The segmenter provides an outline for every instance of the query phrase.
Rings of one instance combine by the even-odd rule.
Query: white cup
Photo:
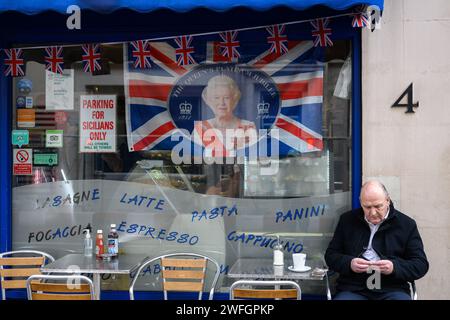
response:
[[[293,266],[295,270],[300,270],[305,268],[306,256],[306,254],[304,253],[295,253],[292,255],[293,259],[294,266]]]

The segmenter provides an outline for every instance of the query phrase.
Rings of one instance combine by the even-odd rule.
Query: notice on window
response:
[[[74,110],[74,69],[66,69],[63,74],[54,73],[46,70],[46,110]]]
[[[86,95],[80,97],[80,152],[89,153],[99,153],[116,152],[116,95]]]
[[[62,148],[63,146],[63,130],[46,130],[46,148]]]
[[[32,175],[32,156],[33,154],[32,149],[14,149],[13,152],[13,175]]]
[[[18,109],[17,112],[17,126],[20,128],[24,128],[35,127],[36,121],[35,109]]]

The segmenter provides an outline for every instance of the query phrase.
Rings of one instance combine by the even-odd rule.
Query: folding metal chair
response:
[[[29,300],[95,300],[93,281],[87,277],[80,275],[33,275],[28,278],[26,285],[27,289],[27,295]]]
[[[301,300],[301,288],[296,282],[292,281],[272,280],[273,281],[265,280],[240,280],[233,283],[230,288],[230,300],[243,299],[292,299]]]
[[[414,281],[410,282],[408,282],[410,289],[410,293],[412,301],[413,300],[418,300],[418,298],[417,289]]]
[[[46,264],[46,260],[52,262],[56,260],[50,255],[44,252],[32,250],[20,250],[14,251],[5,252],[0,254],[0,279],[2,295],[2,300],[6,300],[6,289],[26,289],[26,281],[29,276],[41,273],[39,269]]]
[[[214,277],[211,283],[211,287],[209,291],[209,300],[212,300],[216,284],[220,275],[220,267],[216,260],[203,255],[191,253],[173,253],[152,258],[144,262],[140,267],[134,276],[129,288],[130,300],[134,300],[134,286],[141,272],[151,264],[159,260],[161,263],[163,284],[164,300],[168,300],[168,292],[198,292],[198,300],[202,300],[202,294],[205,289],[205,281],[208,265],[214,265],[215,269]]]

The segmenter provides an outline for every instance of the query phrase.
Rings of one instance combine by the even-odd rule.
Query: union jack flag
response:
[[[151,68],[150,57],[150,43],[147,41],[138,40],[140,41],[135,41],[131,42],[131,44],[133,48],[132,52],[132,56],[134,59],[134,63],[133,61],[134,68],[140,68],[142,69],[147,68]]]
[[[82,47],[84,54],[82,55],[82,59],[84,64],[83,68],[84,72],[89,72],[93,73],[93,72],[101,70],[101,66],[99,62],[100,62],[101,56],[99,52],[99,44],[86,44],[82,46]]]
[[[193,38],[192,36],[180,36],[182,37],[175,38],[175,41],[178,46],[178,47],[175,51],[177,57],[178,57],[177,61],[178,65],[182,66],[186,65],[195,64],[195,62],[192,56],[194,52],[194,47],[191,46],[191,45]]]
[[[7,57],[4,61],[5,67],[6,65],[5,75],[15,77],[20,76],[24,76],[25,74],[23,68],[22,68],[24,64],[24,59],[21,58],[22,53],[23,53],[22,49],[4,49],[4,51]]]
[[[206,146],[191,136],[195,130],[192,122],[206,119],[203,108],[202,92],[215,72],[220,75],[222,69],[242,68],[242,74],[254,71],[255,79],[264,74],[267,78],[252,82],[235,76],[242,95],[236,109],[240,118],[256,122],[256,127],[270,129],[266,139],[275,139],[279,140],[279,154],[287,154],[293,150],[308,152],[323,150],[322,125],[323,81],[323,63],[321,59],[324,49],[319,47],[315,47],[313,41],[293,40],[295,36],[290,36],[288,30],[284,30],[289,40],[284,43],[288,50],[282,50],[281,54],[277,53],[267,41],[267,34],[264,29],[241,31],[242,55],[239,64],[223,62],[223,55],[217,52],[218,42],[215,35],[196,36],[190,46],[194,47],[193,58],[194,64],[180,65],[176,52],[180,41],[172,40],[152,42],[151,58],[154,63],[152,69],[137,69],[129,62],[132,57],[130,46],[124,59],[127,66],[125,70],[126,92],[126,122],[129,151],[152,150],[171,150],[178,142],[171,139],[173,135],[187,128],[180,125],[182,121],[189,122],[190,141],[193,147],[205,150]],[[267,102],[271,95],[265,91],[255,91],[255,86],[259,83],[267,85],[271,81],[276,89],[278,108],[271,114],[271,126],[265,126],[265,119],[257,117],[257,113],[267,111],[270,106]],[[229,40],[235,43],[236,33],[230,35]],[[193,117],[191,120],[180,120],[181,116]],[[278,129],[278,135],[272,134],[272,129]],[[230,56],[235,47],[230,47]]]
[[[356,14],[352,14],[353,18],[352,23],[352,27],[357,28],[361,28],[368,27],[370,23],[366,13],[354,13]]]
[[[333,43],[330,37],[332,33],[332,29],[327,27],[329,23],[329,19],[327,18],[321,18],[319,19],[314,20],[316,21],[311,21],[311,24],[314,28],[312,32],[313,37],[315,37],[314,44],[314,46],[319,46],[324,47],[329,46],[333,46]]]
[[[240,42],[236,40],[238,33],[237,31],[229,31],[221,33],[220,32],[220,36],[223,41],[219,43],[219,44],[222,49],[221,54],[228,59],[229,62],[233,61],[239,58],[240,54],[237,49],[238,48],[240,47]]]
[[[288,41],[287,36],[283,34],[285,31],[285,25],[276,25],[266,28],[270,35],[267,39],[268,41],[271,45],[271,52],[275,53],[279,55],[286,53],[287,53],[288,49],[287,45]]]
[[[46,66],[46,70],[56,73],[63,74],[63,70],[64,60],[62,56],[63,47],[59,46],[52,46],[54,47],[49,47],[45,48],[46,56],[45,55]]]

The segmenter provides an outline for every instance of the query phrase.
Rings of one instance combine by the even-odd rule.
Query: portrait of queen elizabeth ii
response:
[[[208,81],[206,86],[202,92],[202,99],[214,114],[214,118],[194,122],[194,133],[202,138],[203,144],[208,147],[220,148],[221,147],[228,149],[224,142],[226,135],[232,133],[235,129],[244,133],[244,137],[235,140],[234,144],[234,148],[240,148],[244,146],[244,143],[248,142],[249,135],[254,133],[256,136],[256,126],[254,122],[239,118],[234,113],[237,105],[241,97],[241,92],[235,81],[230,77],[222,74],[213,77]],[[210,143],[206,143],[204,133],[208,131],[207,137]]]

